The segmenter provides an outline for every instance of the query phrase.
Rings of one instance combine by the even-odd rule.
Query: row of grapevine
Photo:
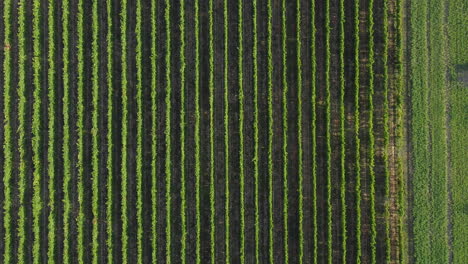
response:
[[[84,262],[85,239],[84,238],[85,227],[84,198],[84,162],[84,109],[84,83],[85,79],[84,72],[84,19],[83,0],[78,1],[77,26],[78,41],[77,46],[77,52],[78,62],[77,69],[78,75],[77,86],[77,121],[76,125],[78,133],[77,147],[78,187],[78,199],[79,209],[77,222],[78,228],[77,242],[78,244],[78,259],[80,262]],[[124,198],[122,202],[126,202]],[[126,228],[124,224],[124,230]]]
[[[171,107],[172,101],[171,64],[171,29],[170,25],[171,19],[171,5],[170,0],[166,0],[165,3],[164,17],[165,21],[166,46],[165,63],[166,63],[165,80],[166,87],[165,88],[166,95],[165,96],[166,113],[165,120],[165,145],[166,147],[165,156],[166,196],[165,194],[166,210],[166,226],[165,230],[166,234],[166,263],[171,263],[171,248],[172,250],[171,241],[171,203],[172,199],[171,194],[172,165],[171,152],[172,154],[171,141]]]
[[[25,258],[26,235],[25,232],[26,215],[25,196],[26,179],[25,148],[25,110],[26,102],[25,93],[26,79],[25,72],[26,64],[25,66],[26,59],[25,52],[26,54],[25,45],[25,29],[26,31],[25,20],[26,4],[23,0],[18,3],[18,25],[19,23],[18,32],[18,87],[17,91],[19,100],[18,101],[18,122],[19,122],[17,131],[18,135],[19,168],[18,175],[18,186],[19,192],[18,192],[20,204],[18,215],[18,251],[17,253],[18,259],[21,263]]]
[[[299,0],[295,2],[297,3],[296,12],[297,16],[296,23],[297,32],[296,30],[297,70],[297,100],[298,102],[297,106],[298,110],[298,130],[297,134],[298,142],[298,168],[299,200],[298,202],[299,210],[299,263],[303,263],[304,253],[304,239],[303,228],[304,214],[303,201],[304,197],[303,192],[303,181],[304,183],[303,174],[303,141],[302,143],[303,135],[302,127],[303,117],[303,113],[302,109],[303,105],[302,101],[303,93],[302,88],[303,84],[302,79],[302,64],[301,55],[302,43],[301,38],[302,34],[301,27],[301,4]]]
[[[55,57],[55,47],[53,41],[49,41],[48,44],[48,116],[48,137],[47,162],[48,176],[49,204],[48,227],[48,263],[51,264],[55,263],[55,233],[57,229],[56,221],[55,194],[56,194],[55,187],[56,178],[55,171],[55,141],[56,121],[55,117],[56,115],[55,108],[56,92],[54,55]],[[48,39],[55,39],[55,34],[54,30],[55,24],[54,22],[55,0],[49,0],[48,11]]]
[[[106,170],[107,174],[106,189],[106,218],[107,224],[106,232],[107,238],[106,242],[107,252],[107,259],[111,264],[113,261],[113,254],[114,250],[113,243],[113,225],[114,221],[112,212],[113,208],[112,198],[114,189],[113,188],[114,177],[113,176],[113,149],[114,145],[113,143],[112,126],[114,118],[113,113],[113,97],[114,93],[113,88],[113,59],[112,52],[113,48],[112,41],[112,5],[110,0],[106,1],[107,25],[106,39],[107,65],[106,83],[107,87],[107,132],[106,136],[107,146],[107,151]]]
[[[181,247],[180,251],[181,263],[186,264],[187,233],[186,204],[186,172],[185,168],[186,156],[186,148],[185,143],[186,139],[185,130],[186,119],[185,106],[186,101],[185,96],[185,71],[186,67],[185,56],[185,4],[182,2],[180,6],[180,22],[179,26],[180,30],[181,45],[180,46],[180,60],[181,64],[180,69],[180,88],[181,86],[180,95],[181,108],[180,111],[180,151],[181,159],[180,157],[181,169],[181,191],[180,189],[181,203],[180,213],[181,219]]]
[[[332,253],[333,249],[332,224],[333,226],[332,217],[333,210],[332,201],[332,179],[331,168],[332,164],[331,155],[332,150],[331,147],[331,99],[330,68],[331,61],[330,38],[331,31],[330,20],[330,0],[326,0],[325,3],[325,63],[325,102],[326,106],[325,115],[325,119],[326,157],[326,169],[327,203],[327,249],[328,263],[331,264],[333,261],[333,257]]]
[[[359,119],[360,115],[360,100],[359,96],[360,84],[360,63],[359,58],[360,36],[359,37],[360,29],[360,21],[359,14],[360,6],[359,1],[355,1],[354,6],[354,37],[355,41],[354,50],[354,68],[355,72],[354,83],[355,92],[354,103],[354,123],[355,145],[355,156],[356,154],[355,163],[355,175],[356,182],[355,186],[356,198],[356,263],[361,263],[361,256],[362,252],[361,243],[361,178],[360,155],[361,148],[360,143],[360,123]]]
[[[284,262],[289,264],[288,224],[288,196],[289,191],[288,186],[288,121],[288,110],[287,101],[288,93],[287,70],[287,55],[288,57],[286,42],[287,37],[286,18],[286,0],[283,0],[282,3],[281,28],[282,36],[281,41],[282,39],[282,111],[283,141],[282,150],[283,154],[283,214],[284,246]]]
[[[11,198],[12,189],[9,183],[11,182],[12,176],[12,161],[13,157],[12,140],[12,127],[10,115],[11,115],[11,107],[12,103],[10,95],[12,91],[11,72],[12,63],[11,54],[11,49],[4,49],[3,66],[3,113],[4,117],[3,122],[3,135],[4,137],[2,149],[3,148],[4,161],[3,166],[4,199],[3,204],[3,226],[5,234],[4,237],[4,251],[3,258],[4,262],[9,263],[11,259],[12,240],[11,235],[11,211],[12,203]],[[10,33],[11,25],[11,12],[10,8],[11,4],[11,0],[6,0],[4,3],[3,17],[4,33],[4,40],[3,45],[5,47],[11,43],[11,31]]]
[[[213,11],[213,0],[209,0],[209,65],[210,69],[209,74],[209,90],[210,96],[209,100],[210,108],[210,171],[210,235],[210,255],[211,263],[215,263],[215,180],[214,163],[215,159],[214,144],[214,81],[214,39],[213,28],[214,24]]]
[[[244,163],[245,163],[244,158],[244,97],[243,74],[243,9],[242,5],[243,1],[239,0],[238,3],[238,14],[239,18],[238,27],[239,40],[238,49],[238,65],[239,69],[238,71],[239,93],[238,97],[239,103],[239,142],[240,147],[239,160],[239,167],[240,189],[240,230],[240,259],[241,263],[245,263],[245,196]]]
[[[267,6],[268,12],[267,39],[267,47],[268,67],[267,71],[268,101],[268,192],[269,226],[269,262],[274,264],[274,239],[273,237],[274,231],[273,210],[274,212],[273,201],[273,139],[274,135],[273,128],[273,82],[272,78],[273,70],[272,47],[272,0],[268,0]]]
[[[63,82],[63,97],[62,101],[63,107],[63,145],[62,149],[63,165],[63,191],[64,195],[63,202],[63,257],[62,259],[63,263],[69,263],[69,254],[70,250],[69,246],[70,232],[70,222],[71,202],[70,191],[69,193],[71,178],[71,173],[72,167],[70,153],[70,100],[69,102],[70,94],[69,61],[70,50],[69,43],[69,11],[67,7],[69,3],[68,0],[63,0],[62,17],[62,33],[63,51],[62,55],[63,59],[63,66],[62,70]]]
[[[33,164],[34,173],[33,180],[33,232],[34,236],[33,251],[33,261],[35,264],[39,263],[40,247],[40,216],[42,204],[40,193],[41,193],[40,187],[42,167],[40,158],[41,154],[40,134],[41,128],[40,124],[41,100],[41,84],[40,80],[41,74],[41,65],[40,61],[41,53],[40,44],[41,40],[40,33],[40,9],[41,3],[37,0],[33,1],[33,76],[33,84],[34,88],[33,97],[33,101],[32,132]]]
[[[99,155],[100,153],[98,143],[99,143],[98,138],[99,128],[98,124],[99,112],[99,69],[100,65],[99,60],[99,51],[98,36],[99,32],[98,5],[95,1],[92,6],[92,84],[92,128],[91,132],[92,134],[92,214],[93,218],[92,229],[92,264],[98,264],[98,258],[99,242],[98,238],[99,234],[97,219],[99,219]]]
[[[346,170],[345,172],[346,162],[345,149],[346,149],[345,126],[345,60],[344,62],[345,54],[345,13],[344,0],[340,0],[339,5],[340,12],[339,13],[340,21],[339,32],[340,36],[339,55],[340,67],[339,71],[340,93],[340,162],[340,167],[341,173],[340,177],[341,183],[340,189],[341,205],[341,218],[342,240],[342,248],[341,246],[343,263],[347,263],[347,229],[346,216],[347,218],[346,209]]]
[[[254,180],[254,190],[255,224],[255,262],[258,263],[260,262],[260,217],[259,194],[259,105],[258,68],[258,36],[257,15],[258,9],[257,4],[257,0],[253,0],[253,47],[252,52],[253,70],[254,110],[254,152],[253,156],[254,170],[253,174]]]
[[[199,8],[199,0],[195,0],[195,68],[195,136],[195,176],[196,216],[196,264],[201,264],[201,220],[200,213],[201,209],[200,202],[200,183],[201,173],[200,150],[201,146],[200,131],[200,121],[201,117],[200,110],[200,42],[199,35],[200,31],[199,26],[200,23],[199,18],[200,13]]]
[[[374,125],[374,73],[374,59],[374,15],[373,11],[374,7],[374,0],[370,0],[368,9],[369,37],[369,60],[368,64],[369,78],[369,91],[368,95],[369,107],[369,119],[368,123],[369,143],[369,157],[368,161],[369,165],[370,185],[370,214],[371,236],[370,240],[371,250],[371,263],[376,263],[376,242],[377,234],[376,227],[375,196],[375,148]]]
[[[128,138],[127,133],[128,129],[127,125],[128,119],[128,101],[127,88],[128,84],[127,75],[127,26],[127,0],[121,0],[120,25],[121,51],[121,84],[122,96],[121,103],[122,107],[121,120],[122,129],[121,134],[122,139],[121,148],[121,163],[120,168],[122,181],[121,188],[121,195],[122,199],[121,204],[121,210],[122,232],[121,236],[122,250],[122,263],[127,264],[128,241],[128,237],[127,194],[128,193],[127,188],[128,177],[127,170],[127,145]]]
[[[135,27],[136,39],[136,49],[135,53],[136,61],[136,76],[137,80],[136,87],[137,119],[137,133],[136,162],[137,206],[137,263],[142,264],[143,262],[143,190],[142,192],[143,184],[143,173],[142,169],[143,163],[143,148],[142,143],[143,135],[143,114],[142,97],[143,89],[142,81],[143,83],[142,69],[142,2],[138,0],[136,4],[136,23]],[[181,151],[183,154],[183,149]]]
[[[225,159],[225,226],[225,260],[226,264],[230,264],[230,247],[229,243],[230,237],[230,176],[229,165],[230,159],[229,150],[230,152],[229,143],[229,139],[230,135],[229,130],[229,110],[228,69],[229,64],[228,47],[228,41],[229,37],[228,32],[228,1],[224,0],[223,8],[224,22],[224,79],[224,113],[224,137]]]

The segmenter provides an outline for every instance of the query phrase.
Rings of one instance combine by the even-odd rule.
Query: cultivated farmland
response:
[[[4,46],[0,55],[0,204],[0,263],[424,263],[466,263],[466,217],[464,163],[466,119],[463,112],[466,101],[467,52],[466,47],[467,5],[461,0],[426,1],[422,0],[204,0],[183,1],[167,0],[1,0],[0,37]]]

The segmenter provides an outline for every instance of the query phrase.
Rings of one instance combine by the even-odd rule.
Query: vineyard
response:
[[[466,121],[465,114],[468,67],[466,43],[468,5],[461,0],[445,0],[432,4],[423,0],[232,0],[181,1],[167,0],[0,0],[0,37],[4,45],[0,57],[0,205],[0,263],[313,263],[467,263],[466,188]]]

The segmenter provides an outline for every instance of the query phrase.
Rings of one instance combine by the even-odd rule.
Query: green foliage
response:
[[[5,234],[4,239],[4,248],[3,259],[4,263],[9,263],[11,260],[12,241],[11,234],[11,210],[12,204],[11,197],[12,191],[10,183],[12,178],[12,158],[13,160],[12,136],[11,111],[11,93],[13,89],[11,81],[11,49],[4,49],[3,72],[3,102],[4,106],[3,113],[4,117],[3,122],[3,133],[4,138],[3,143],[3,153],[4,157],[3,170],[4,176],[3,180],[4,184],[3,218],[4,230]],[[4,46],[10,45],[11,41],[11,25],[10,21],[11,17],[10,11],[11,4],[11,0],[5,0],[4,3],[3,17],[4,21]]]
[[[57,229],[55,219],[56,217],[55,206],[55,143],[56,122],[55,115],[56,117],[55,108],[55,66],[54,62],[55,50],[55,44],[53,40],[55,40],[54,26],[55,26],[54,20],[55,0],[49,0],[48,13],[48,56],[48,62],[49,66],[48,71],[48,127],[48,148],[47,153],[48,167],[47,165],[49,179],[48,183],[49,195],[49,209],[50,211],[48,217],[48,263],[51,264],[55,263],[55,230]]]
[[[122,249],[122,263],[127,264],[128,262],[127,258],[128,246],[128,221],[127,212],[128,208],[127,201],[127,187],[128,183],[127,164],[127,150],[128,140],[127,136],[128,108],[128,101],[127,88],[128,84],[127,75],[127,40],[126,36],[127,30],[127,0],[121,0],[120,24],[121,56],[121,83],[122,97],[121,101],[122,107],[122,114],[121,119],[122,125],[121,138],[122,136],[121,159],[121,195],[122,199],[121,206],[122,233],[121,237]]]
[[[326,167],[327,189],[327,245],[328,263],[331,264],[333,260],[332,252],[333,248],[332,225],[332,196],[331,155],[331,105],[330,82],[330,66],[331,62],[330,59],[331,55],[330,46],[330,33],[331,29],[330,24],[330,0],[326,0],[325,3],[325,94],[326,114],[325,118],[326,126],[325,134],[326,140]]]
[[[211,263],[215,263],[215,177],[214,168],[215,164],[214,141],[215,143],[214,134],[215,130],[214,125],[214,113],[215,109],[214,104],[214,39],[213,28],[214,24],[213,11],[213,0],[209,0],[209,69],[210,67],[209,76],[209,85],[210,123],[210,188],[210,255]]]
[[[63,161],[63,168],[64,172],[63,177],[63,191],[64,193],[63,206],[63,258],[62,259],[63,263],[69,263],[69,251],[70,223],[71,201],[69,189],[70,189],[71,173],[70,142],[70,115],[69,111],[70,103],[69,98],[70,94],[69,77],[69,32],[68,28],[69,24],[69,19],[68,0],[63,0],[62,17],[62,23],[63,63],[62,73],[63,77],[63,96],[62,100],[63,108],[63,145],[62,149]]]
[[[171,221],[171,189],[172,167],[171,157],[172,153],[171,142],[171,105],[172,101],[171,98],[172,94],[171,73],[171,32],[170,28],[171,16],[170,14],[171,10],[171,5],[170,0],[166,0],[165,5],[164,17],[165,21],[166,45],[165,63],[166,63],[165,79],[166,85],[165,90],[166,94],[165,101],[166,106],[165,127],[165,148],[166,146],[165,160],[166,193],[165,197],[166,201],[166,263],[171,263]]]
[[[273,264],[274,262],[274,227],[273,212],[274,208],[273,201],[273,136],[274,138],[273,125],[274,120],[273,117],[273,84],[272,78],[273,70],[272,47],[272,0],[268,0],[267,6],[268,12],[267,48],[268,66],[267,76],[268,88],[268,179],[268,188],[269,192],[268,196],[269,210],[269,262]]]
[[[25,88],[26,84],[25,69],[26,65],[25,34],[26,27],[25,22],[26,3],[23,0],[18,3],[18,43],[18,87],[17,91],[19,100],[18,105],[18,128],[17,128],[19,156],[18,185],[19,193],[18,192],[19,203],[17,229],[18,240],[17,253],[19,263],[24,263],[25,259],[26,234],[25,233],[26,212],[25,201],[26,176],[25,154],[25,114],[26,108]]]
[[[38,264],[40,255],[40,220],[42,204],[41,197],[41,192],[40,188],[41,184],[42,169],[41,162],[41,133],[41,122],[40,118],[41,114],[41,62],[40,64],[41,51],[40,42],[41,44],[40,27],[40,12],[41,4],[39,0],[35,0],[33,3],[33,56],[33,88],[34,86],[33,99],[32,134],[33,164],[34,169],[33,174],[33,221],[33,231],[34,235],[33,246],[33,263]]]
[[[228,56],[228,1],[224,0],[223,10],[224,18],[224,82],[224,137],[225,159],[225,225],[225,263],[228,264],[230,263],[230,247],[229,243],[230,237],[230,193],[229,186],[230,188],[229,177],[230,177],[229,170],[229,106],[229,97],[228,74],[228,67],[229,63]]]
[[[199,26],[200,23],[199,18],[200,14],[199,7],[199,0],[195,0],[195,179],[196,207],[196,264],[201,264],[201,237],[200,196],[200,180],[201,176],[200,169],[201,171],[200,156],[200,120],[201,116],[200,111],[200,46],[199,33],[200,35]]]
[[[288,159],[288,114],[287,100],[288,94],[287,69],[287,46],[286,41],[287,37],[286,24],[286,0],[282,0],[282,10],[281,21],[282,39],[281,37],[282,45],[282,90],[282,108],[283,142],[282,150],[283,154],[283,210],[284,250],[284,263],[289,263],[289,255],[288,222],[289,224],[288,217]]]
[[[113,51],[112,38],[113,40],[112,31],[112,4],[111,0],[106,1],[107,27],[106,39],[107,45],[106,49],[107,53],[107,71],[106,82],[108,95],[107,102],[107,133],[106,137],[107,143],[107,159],[106,163],[107,177],[107,193],[106,216],[107,225],[106,226],[107,239],[106,243],[107,249],[107,259],[109,263],[113,263],[113,223],[114,221],[112,212],[113,210],[113,204],[112,200],[113,194],[113,153],[114,152],[112,131],[113,117],[113,78],[112,74],[113,68],[113,56],[112,49]]]

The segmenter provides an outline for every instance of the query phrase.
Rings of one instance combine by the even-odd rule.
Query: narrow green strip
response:
[[[122,125],[121,132],[122,136],[121,163],[121,178],[122,176],[121,185],[121,208],[122,230],[121,240],[122,246],[121,250],[122,252],[122,263],[127,264],[128,250],[128,237],[127,196],[128,175],[127,174],[127,148],[128,142],[127,132],[128,110],[128,103],[127,88],[128,84],[127,75],[127,36],[126,38],[127,30],[127,0],[121,0],[121,9],[120,16],[121,30],[120,34],[121,42],[121,69],[122,109],[122,114],[121,121]]]
[[[83,184],[84,170],[84,118],[84,57],[83,53],[84,51],[84,36],[83,25],[84,21],[83,0],[79,0],[78,3],[78,22],[77,20],[78,36],[77,52],[78,62],[78,90],[77,113],[77,125],[78,137],[77,141],[78,149],[77,157],[78,175],[78,199],[79,209],[77,221],[78,225],[78,263],[84,263],[84,252],[85,248],[84,233],[85,218],[84,209],[84,188]]]
[[[282,0],[282,16],[281,20],[282,24],[282,83],[283,87],[282,98],[282,107],[283,111],[282,115],[283,135],[283,144],[282,148],[283,154],[283,218],[284,240],[284,262],[287,264],[289,263],[289,240],[288,235],[289,231],[288,224],[288,196],[288,151],[287,152],[288,144],[288,109],[287,105],[288,99],[287,66],[287,46],[286,15],[286,0]]]
[[[98,251],[99,249],[99,206],[99,152],[99,143],[98,139],[99,135],[99,128],[98,124],[99,112],[99,49],[99,33],[98,4],[95,0],[92,7],[92,62],[92,128],[91,132],[92,138],[92,212],[93,216],[92,225],[92,260],[93,264],[97,264],[99,259]]]
[[[186,157],[185,148],[186,150],[185,137],[186,120],[185,107],[186,102],[185,95],[186,91],[185,86],[185,70],[186,66],[185,55],[185,50],[186,46],[185,41],[185,6],[184,2],[181,2],[180,11],[180,24],[179,22],[181,44],[180,49],[180,88],[181,86],[180,95],[181,108],[180,111],[180,142],[181,160],[180,158],[181,166],[181,192],[180,190],[181,199],[181,250],[180,248],[181,263],[184,264],[186,263],[186,251],[187,247],[186,242],[187,238],[186,199],[186,168],[185,170]]]
[[[260,219],[259,196],[259,119],[258,96],[258,39],[257,16],[257,0],[253,0],[253,49],[252,53],[253,73],[254,104],[254,156],[253,160],[254,164],[254,170],[255,208],[255,263],[260,263]]]
[[[355,77],[354,81],[355,91],[354,105],[355,109],[354,116],[354,130],[356,146],[356,160],[355,164],[356,182],[355,190],[356,194],[356,259],[356,263],[361,263],[362,250],[361,247],[361,181],[360,154],[360,140],[359,136],[360,130],[360,119],[359,121],[360,113],[360,102],[359,98],[360,82],[360,66],[359,55],[360,39],[359,35],[360,31],[359,9],[360,11],[359,1],[355,1],[354,10],[354,20],[355,24],[354,28],[355,48],[354,52],[355,54],[354,62],[355,72]]]
[[[316,39],[315,10],[315,0],[311,0],[311,7],[310,11],[311,15],[311,71],[311,90],[312,126],[311,136],[312,140],[311,146],[312,152],[312,195],[313,203],[312,201],[313,227],[314,232],[313,239],[313,263],[318,263],[318,222],[317,217],[318,213],[317,200],[317,147],[316,136],[317,132],[316,125],[317,120],[316,107],[316,95],[317,91],[316,82],[316,69],[317,65],[316,58],[316,47],[315,43]]]
[[[40,45],[41,41],[40,31],[40,14],[41,2],[38,0],[33,1],[33,76],[33,84],[34,88],[33,97],[32,137],[33,161],[34,172],[33,170],[33,240],[33,263],[38,264],[40,255],[40,217],[42,205],[40,188],[41,186],[42,171],[41,160],[42,148],[40,144],[41,132],[40,122],[41,110],[41,64],[40,60],[41,56],[41,49]]]
[[[55,133],[56,127],[55,96],[55,36],[54,29],[55,25],[54,20],[55,4],[55,0],[49,0],[48,13],[48,62],[49,66],[48,71],[48,118],[49,116],[48,125],[48,152],[47,150],[48,158],[48,170],[49,180],[48,184],[49,194],[49,210],[50,210],[48,218],[48,263],[51,264],[55,263],[55,230],[56,232],[55,211]]]
[[[224,97],[224,136],[225,158],[225,263],[228,264],[230,263],[230,246],[229,242],[230,238],[230,208],[229,171],[229,97],[228,74],[228,68],[229,64],[228,55],[228,1],[224,0],[224,5],[223,9],[224,17],[224,90],[225,88]]]
[[[330,82],[330,59],[331,55],[330,44],[330,33],[331,29],[330,24],[330,0],[326,0],[325,5],[325,93],[326,115],[325,117],[326,121],[326,129],[325,133],[326,141],[326,167],[327,189],[327,247],[328,263],[331,264],[333,261],[333,252],[332,213],[333,209],[332,204],[332,192],[331,167],[332,163],[331,158],[331,105]]]
[[[11,137],[12,131],[10,115],[11,113],[11,100],[10,95],[13,89],[11,82],[11,48],[5,48],[11,45],[11,0],[5,0],[4,3],[3,17],[4,21],[4,41],[3,43],[4,47],[3,74],[4,72],[3,95],[4,108],[3,111],[4,116],[3,127],[4,131],[3,152],[4,158],[3,171],[4,175],[3,179],[4,191],[3,216],[3,221],[5,233],[4,238],[4,244],[3,263],[11,263],[11,253],[12,248],[11,243],[11,209],[12,205],[11,198],[12,189],[11,191],[12,165],[13,153]]]
[[[199,25],[199,0],[195,0],[195,171],[196,215],[196,264],[201,264],[201,225],[200,192],[200,172],[201,168],[200,161],[200,97],[200,56]]]
[[[26,61],[25,38],[25,21],[26,3],[22,0],[18,4],[18,63],[18,87],[17,91],[18,95],[18,125],[17,132],[18,138],[19,166],[18,177],[19,201],[17,229],[18,235],[18,263],[25,263],[25,258],[26,235],[25,232],[26,215],[25,198],[26,176],[25,153],[25,109],[26,105],[25,90],[26,80],[25,73]],[[39,255],[34,256],[39,258]]]
[[[143,123],[142,88],[143,79],[142,72],[142,44],[142,13],[142,5],[140,0],[138,0],[136,4],[136,23],[135,27],[136,41],[136,48],[135,52],[136,60],[136,74],[137,80],[136,87],[137,93],[136,97],[137,107],[137,129],[136,167],[137,195],[137,264],[143,264],[143,190],[142,192],[143,184],[143,172],[142,168],[143,164],[143,150],[142,146],[143,134]]]
[[[369,0],[369,9],[368,13],[369,19],[369,84],[369,120],[368,124],[369,134],[369,153],[370,185],[370,207],[371,235],[371,263],[376,263],[376,242],[377,236],[376,223],[375,200],[375,169],[374,171],[375,163],[375,147],[374,126],[373,122],[374,116],[374,108],[373,104],[374,88],[374,61],[375,63],[374,54],[374,17],[373,19],[374,0]]]
[[[70,228],[69,223],[71,208],[71,201],[69,189],[70,187],[71,175],[72,167],[71,169],[70,146],[70,118],[69,107],[70,103],[69,98],[70,94],[69,79],[69,29],[68,30],[69,22],[69,11],[68,7],[69,3],[68,0],[64,0],[62,7],[62,23],[63,61],[62,76],[63,74],[63,96],[62,100],[63,110],[63,145],[62,150],[64,171],[63,180],[63,191],[64,195],[63,202],[63,254],[62,259],[63,263],[70,263],[69,256]]]
[[[389,111],[390,113],[388,98],[389,95],[388,90],[389,86],[388,81],[388,33],[388,5],[387,1],[384,1],[383,6],[383,37],[384,39],[382,59],[383,63],[383,80],[384,100],[383,104],[384,108],[383,122],[384,130],[384,140],[383,153],[384,167],[385,189],[385,194],[386,200],[390,201],[390,186],[389,163],[388,159],[389,143],[390,134],[389,133]],[[386,202],[385,205],[385,244],[385,258],[387,263],[390,263],[391,259],[391,248],[390,225],[390,202]]]
[[[209,0],[209,68],[210,66],[209,75],[209,101],[210,109],[209,113],[210,117],[210,180],[210,255],[211,263],[215,263],[215,188],[214,169],[215,165],[214,138],[214,132],[215,128],[214,121],[214,113],[215,109],[214,102],[214,42],[213,27],[214,23],[213,14],[213,0]]]
[[[165,137],[166,155],[165,159],[166,193],[166,237],[166,263],[170,264],[171,262],[171,223],[172,222],[171,215],[171,180],[172,176],[171,149],[171,100],[172,93],[171,78],[171,26],[171,14],[170,16],[171,8],[171,0],[165,0],[165,12],[164,16],[165,20],[166,40],[166,45],[165,64],[166,69],[165,73],[166,87],[166,95],[165,99],[166,109],[166,118]]]
[[[157,263],[158,250],[157,243],[157,212],[158,208],[157,203],[157,141],[157,72],[157,25],[156,2],[152,0],[151,9],[151,125],[152,123],[151,130],[151,154],[152,158],[151,167],[151,203],[152,205],[151,216],[152,252],[152,262]]]
[[[296,30],[297,68],[297,97],[298,103],[297,107],[298,111],[298,133],[297,137],[298,141],[298,177],[299,199],[298,203],[299,209],[299,263],[303,263],[304,253],[304,241],[303,220],[304,220],[303,203],[303,136],[302,124],[303,118],[303,106],[302,99],[303,91],[302,87],[303,83],[302,78],[302,55],[301,50],[302,46],[301,39],[302,32],[301,27],[301,0],[296,0],[296,17],[297,15],[296,24]]]
[[[107,24],[107,34],[106,38],[107,50],[107,74],[106,78],[108,98],[107,99],[107,159],[106,163],[107,175],[107,200],[106,215],[107,239],[106,243],[107,247],[107,257],[108,263],[113,263],[113,221],[114,223],[113,214],[113,155],[114,151],[112,129],[113,131],[113,98],[114,94],[113,87],[113,78],[112,74],[113,70],[113,47],[112,43],[113,39],[112,32],[112,4],[111,0],[106,0]]]
[[[244,151],[244,98],[243,75],[243,9],[242,4],[243,0],[238,0],[238,14],[239,18],[238,27],[239,40],[238,53],[238,64],[239,70],[238,74],[239,90],[239,136],[240,148],[239,159],[240,193],[240,262],[245,264],[245,196],[245,192]]]
[[[273,203],[273,138],[274,134],[273,129],[273,93],[272,76],[273,72],[272,47],[272,0],[268,0],[267,6],[268,12],[268,32],[267,37],[268,69],[267,73],[268,89],[268,128],[269,132],[268,137],[268,176],[269,194],[268,198],[269,208],[269,262],[273,264],[274,262],[274,227],[273,210],[274,212]]]
[[[346,160],[345,152],[346,148],[345,129],[345,118],[346,120],[345,111],[345,11],[344,0],[340,0],[340,45],[340,51],[339,55],[340,61],[340,125],[340,136],[341,152],[340,156],[341,164],[341,211],[342,246],[342,248],[343,264],[347,264],[347,234],[346,211],[346,179],[345,158]]]

